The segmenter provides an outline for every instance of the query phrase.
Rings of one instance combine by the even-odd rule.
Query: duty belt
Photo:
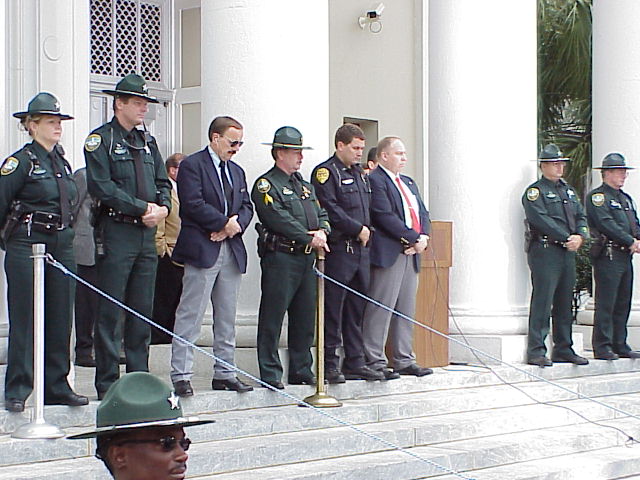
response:
[[[546,235],[533,234],[532,236],[532,240],[538,241],[542,243],[544,248],[547,248],[548,245],[554,245],[562,248],[566,248],[566,242],[556,241],[558,240],[552,240]]]
[[[27,234],[30,236],[32,230],[42,233],[53,233],[64,229],[68,226],[61,223],[61,215],[56,213],[41,211],[35,211],[33,212],[25,213],[20,216],[20,222],[27,224]]]
[[[312,253],[313,249],[310,244],[303,245],[296,242],[292,240],[286,240],[280,237],[275,245],[277,251],[293,254],[300,253],[307,255]]]
[[[125,214],[110,207],[105,207],[102,213],[114,221],[118,223],[122,223],[127,224],[144,226],[141,216],[132,216]]]

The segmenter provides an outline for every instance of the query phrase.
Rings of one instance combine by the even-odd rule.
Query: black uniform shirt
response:
[[[312,181],[322,207],[327,211],[332,228],[332,232],[329,239],[335,241],[357,238],[363,226],[370,226],[370,204],[371,190],[367,176],[358,164],[347,168],[335,154],[332,157],[317,166],[312,173]]]

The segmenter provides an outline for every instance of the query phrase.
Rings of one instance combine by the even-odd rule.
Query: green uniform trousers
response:
[[[285,312],[288,312],[288,333],[289,377],[308,378],[313,377],[312,366],[313,361],[310,349],[313,344],[315,329],[316,293],[317,278],[313,271],[314,254],[306,255],[301,253],[267,252],[261,260],[262,275],[261,280],[262,292],[259,313],[257,341],[258,357],[261,379],[267,382],[281,381],[283,372],[278,352],[280,334]]]
[[[561,356],[573,353],[571,333],[572,327],[572,308],[573,290],[575,283],[575,254],[559,246],[550,244],[545,248],[539,241],[535,241],[532,245],[528,255],[528,261],[531,272],[532,290],[530,309],[528,335],[528,359],[546,355],[545,339],[549,332],[549,320],[551,315],[553,321],[553,348],[555,354]]]
[[[157,259],[155,244],[155,228],[119,223],[103,217],[100,226],[103,232],[105,255],[97,258],[97,269],[100,289],[149,319],[152,315]],[[119,361],[121,341],[123,334],[127,372],[148,371],[148,360],[150,337],[150,327],[145,321],[126,313],[121,308],[101,296],[94,331],[94,338],[96,367],[95,386],[98,393],[103,394],[119,377]]]
[[[70,269],[75,270],[75,263],[72,246],[74,231],[69,228],[52,233],[31,232],[29,237],[25,224],[19,226],[7,243],[5,262],[8,290],[9,330],[8,362],[5,380],[5,398],[26,400],[33,388],[33,268],[32,245],[38,243],[46,244],[46,252]],[[67,380],[70,367],[70,336],[72,321],[72,304],[75,290],[73,280],[54,267],[45,264],[45,397],[58,397],[67,395],[72,391]]]
[[[592,261],[594,269],[595,289],[595,300],[596,304],[592,340],[593,349],[596,356],[611,350],[620,353],[625,353],[631,350],[627,342],[627,322],[631,308],[633,279],[632,255],[627,251],[613,250],[611,259],[605,253]]]

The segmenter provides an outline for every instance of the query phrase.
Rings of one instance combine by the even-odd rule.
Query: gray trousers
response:
[[[237,263],[227,243],[223,241],[217,261],[211,268],[198,268],[187,264],[184,269],[183,288],[176,314],[174,333],[193,343],[199,338],[203,319],[209,297],[213,306],[213,352],[215,356],[234,366],[235,340],[235,323],[237,300],[241,276]],[[173,338],[172,345],[171,368],[171,382],[190,379],[193,373],[193,349]],[[219,362],[215,362],[213,378],[220,380],[235,378],[235,371]]]
[[[413,324],[372,303],[367,303],[364,314],[363,325],[364,348],[367,366],[374,369],[378,369],[390,366],[397,370],[405,368],[415,362],[415,356],[412,351],[413,337]],[[418,274],[413,270],[413,257],[401,254],[391,267],[383,268],[372,266],[369,295],[380,303],[414,319],[416,300]],[[385,345],[389,336],[393,356],[388,363],[385,354]]]

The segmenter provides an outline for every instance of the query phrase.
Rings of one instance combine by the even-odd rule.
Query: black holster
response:
[[[6,244],[21,220],[22,215],[25,213],[25,209],[23,205],[20,201],[14,200],[11,205],[10,210],[7,216],[5,223],[0,230],[0,248],[6,251]]]

